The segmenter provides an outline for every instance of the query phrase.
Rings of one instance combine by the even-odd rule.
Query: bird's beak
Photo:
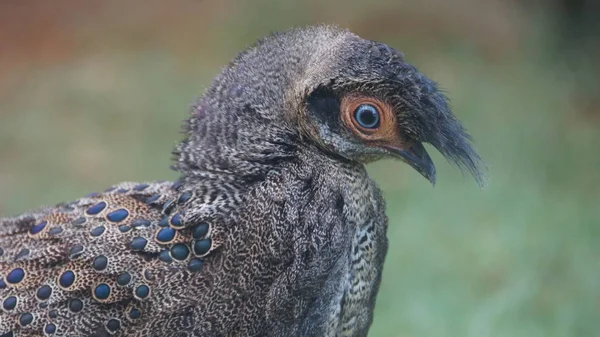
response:
[[[422,175],[434,185],[436,181],[436,170],[433,162],[422,144],[416,142],[407,147],[386,146],[385,148],[397,157],[412,167]]]

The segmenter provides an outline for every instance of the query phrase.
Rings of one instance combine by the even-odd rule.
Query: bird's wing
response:
[[[343,276],[342,246],[350,241],[335,196],[324,193],[315,180],[276,175],[248,190],[241,206],[235,209],[222,208],[223,197],[197,191],[186,192],[187,185],[174,187],[169,183],[138,184],[124,183],[107,192],[0,222],[0,245],[3,251],[0,261],[0,297],[3,309],[0,313],[0,333],[12,331],[19,335],[38,335],[45,331],[60,336],[84,335],[105,336],[112,334],[132,336],[284,336],[324,328],[329,301],[339,301],[339,281]],[[207,222],[196,216],[203,208],[219,212]]]
[[[140,319],[144,306],[144,299],[152,288],[155,257],[164,249],[155,240],[160,221],[171,221],[173,216],[164,216],[170,206],[177,203],[173,199],[176,192],[168,182],[142,184],[122,183],[100,194],[92,194],[73,202],[42,209],[12,218],[0,219],[0,297],[2,307],[0,311],[0,336],[25,335],[40,335],[44,332],[59,335],[88,335],[118,331]]]

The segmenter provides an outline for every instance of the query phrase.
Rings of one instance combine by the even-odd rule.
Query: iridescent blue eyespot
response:
[[[156,194],[157,195],[154,195],[146,199],[145,202],[148,204],[150,204],[156,201],[160,198],[160,195]]]
[[[136,250],[143,250],[147,244],[147,240],[144,238],[140,237],[136,237],[131,241],[130,245],[131,249]]]
[[[167,243],[173,240],[175,236],[176,232],[173,228],[167,227],[166,227],[159,230],[156,236],[156,240],[160,242],[161,243]]]
[[[32,314],[30,313],[24,313],[20,316],[19,321],[20,325],[24,327],[28,325],[32,322],[34,318]]]
[[[119,231],[123,233],[127,232],[132,229],[130,228],[132,227],[130,227],[126,225],[122,225],[118,227]]]
[[[375,106],[371,104],[362,104],[356,108],[354,112],[354,118],[361,127],[367,129],[375,129],[379,127],[380,123],[380,117],[379,112]]]
[[[105,227],[103,226],[97,226],[90,231],[90,235],[94,237],[97,237],[101,235],[105,232]]]
[[[118,222],[122,221],[128,217],[129,213],[127,210],[122,208],[123,209],[118,209],[107,214],[106,216],[108,220],[114,222]]]
[[[13,310],[16,307],[17,303],[17,298],[14,296],[10,296],[3,300],[3,309],[9,311],[9,310]]]
[[[170,251],[171,255],[174,259],[182,261],[186,259],[189,255],[190,252],[188,246],[182,243],[179,243],[172,246]]]
[[[113,334],[117,332],[121,327],[121,322],[117,319],[110,319],[106,324],[106,329],[109,334]]]
[[[159,260],[160,260],[166,263],[170,263],[173,261],[171,256],[170,254],[170,250],[168,249],[164,249],[166,250],[161,251],[159,255]]]
[[[47,223],[47,221],[43,221],[33,226],[30,231],[31,234],[36,234],[40,232],[46,227]]]
[[[142,191],[146,189],[146,188],[150,186],[147,184],[140,184],[136,185],[133,189],[133,190],[138,191]]]
[[[36,294],[37,298],[41,300],[45,300],[49,298],[51,296],[52,292],[52,288],[48,285],[43,285],[37,290]]]
[[[141,317],[141,313],[138,309],[134,308],[132,308],[129,313],[129,318],[132,319],[137,319]]]
[[[166,217],[163,217],[160,221],[158,225],[161,227],[167,227],[169,224],[169,220],[168,216],[164,216]]]
[[[105,299],[109,298],[111,290],[109,285],[105,283],[100,283],[94,290],[94,297],[101,300],[105,300]]]
[[[99,213],[103,210],[104,210],[107,204],[103,201],[94,205],[87,209],[86,213],[90,215],[95,215]]]
[[[60,275],[59,279],[59,283],[61,287],[66,288],[72,286],[75,280],[75,274],[72,270],[67,270]]]
[[[103,270],[107,267],[108,261],[107,257],[103,255],[98,255],[100,256],[95,257],[92,264],[93,268],[98,271],[102,271]]]
[[[203,222],[194,226],[192,229],[192,237],[197,240],[202,238],[203,237],[208,233],[209,227],[208,223]]]
[[[82,310],[84,305],[84,303],[79,299],[71,299],[68,304],[68,307],[70,311],[74,312],[78,312]]]
[[[11,284],[15,284],[21,282],[23,279],[25,275],[25,271],[21,268],[16,268],[12,270],[11,270],[6,277],[6,281]]]
[[[195,241],[193,248],[194,254],[198,256],[203,256],[208,253],[211,247],[212,243],[210,238],[206,238],[208,239],[199,240]]]
[[[174,228],[179,228],[183,227],[183,223],[181,218],[181,214],[180,213],[176,213],[171,219],[171,226],[176,227]]]
[[[54,334],[56,331],[56,325],[51,323],[49,323],[45,325],[44,330],[45,333],[51,335],[49,334]]]
[[[76,226],[79,225],[80,225],[86,222],[86,218],[84,217],[80,217],[76,219],[71,222],[71,224]]]
[[[136,297],[141,298],[139,299],[144,299],[148,297],[150,292],[150,288],[146,285],[142,284],[135,289],[135,293]]]
[[[184,192],[186,193],[181,194],[178,199],[178,204],[183,204],[187,202],[192,196],[193,195],[189,192]]]
[[[55,235],[59,234],[63,232],[63,228],[60,226],[55,226],[57,227],[52,227],[48,232],[49,235]]]
[[[117,284],[121,286],[126,286],[131,280],[131,275],[125,271],[117,276]]]

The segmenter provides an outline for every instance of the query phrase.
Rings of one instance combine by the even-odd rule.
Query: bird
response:
[[[447,97],[438,85],[406,60],[404,54],[383,43],[362,38],[348,30],[329,25],[315,25],[272,33],[242,51],[220,72],[192,107],[183,127],[185,136],[172,152],[174,170],[180,175],[176,181],[120,182],[101,192],[0,220],[0,336],[332,336],[366,336],[371,325],[388,245],[386,207],[382,192],[364,166],[380,159],[399,159],[435,185],[436,169],[423,144],[429,144],[463,172],[470,173],[480,185],[485,180],[485,166],[469,135],[452,111]]]

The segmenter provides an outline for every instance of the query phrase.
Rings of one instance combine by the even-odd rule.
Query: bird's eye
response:
[[[361,104],[355,109],[354,114],[354,118],[358,124],[362,127],[366,129],[377,129],[380,124],[380,117],[379,112],[375,106],[370,104]]]
[[[379,99],[358,94],[348,94],[342,98],[340,104],[341,118],[346,127],[355,135],[366,141],[375,141],[382,142],[385,140],[392,140],[399,135],[395,115],[392,106]]]

